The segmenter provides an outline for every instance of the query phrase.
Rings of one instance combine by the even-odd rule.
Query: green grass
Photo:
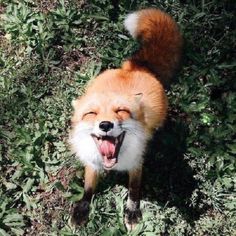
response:
[[[104,1],[93,0],[88,4],[81,1],[33,1],[29,0],[17,1],[0,0],[0,174],[0,235],[175,235],[236,235],[236,178],[235,173],[236,161],[235,157],[236,151],[235,135],[236,125],[235,69],[236,63],[233,52],[236,38],[233,7],[233,1],[138,1],[124,0],[117,4],[113,1]],[[124,29],[122,23],[126,14],[137,9],[153,6],[160,8],[171,14],[178,22],[185,38],[185,49],[183,66],[177,78],[167,91],[170,103],[169,115],[164,127],[158,131],[146,155],[143,182],[143,199],[141,203],[143,218],[135,231],[131,233],[126,232],[123,223],[123,209],[127,195],[127,175],[115,173],[105,174],[99,184],[97,192],[91,206],[90,220],[86,227],[75,229],[70,223],[69,217],[72,203],[81,198],[83,191],[83,169],[80,164],[70,153],[67,142],[72,110],[71,101],[82,93],[86,82],[106,68],[118,67],[123,59],[131,55],[137,46]]]

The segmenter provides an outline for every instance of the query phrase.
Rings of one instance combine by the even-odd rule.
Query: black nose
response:
[[[107,132],[113,128],[114,126],[114,124],[112,122],[108,121],[102,121],[101,123],[100,121],[99,127],[102,131]]]

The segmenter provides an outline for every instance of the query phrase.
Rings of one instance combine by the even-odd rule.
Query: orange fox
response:
[[[94,79],[88,86],[84,95],[73,102],[74,112],[72,119],[72,128],[70,136],[71,148],[85,166],[85,193],[83,199],[78,202],[74,209],[72,218],[75,223],[82,224],[88,220],[89,208],[90,201],[95,189],[99,173],[103,169],[109,170],[126,171],[129,173],[129,191],[125,214],[125,223],[127,228],[132,230],[138,222],[141,217],[140,204],[140,190],[143,158],[148,141],[152,138],[154,131],[163,124],[167,113],[167,98],[163,86],[160,81],[167,81],[174,75],[180,61],[182,48],[182,38],[177,25],[173,19],[167,14],[157,9],[145,9],[129,14],[125,20],[124,24],[129,33],[140,42],[140,49],[118,69],[113,69],[107,70]]]

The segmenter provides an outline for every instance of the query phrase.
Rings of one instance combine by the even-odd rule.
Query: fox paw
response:
[[[74,225],[79,226],[86,224],[88,220],[89,216],[89,205],[90,205],[88,201],[84,201],[82,200],[77,203],[76,204],[73,210],[72,215],[71,221]]]
[[[134,229],[139,222],[142,217],[141,210],[139,209],[134,210],[126,209],[125,212],[125,225],[128,231],[130,231],[134,230]]]

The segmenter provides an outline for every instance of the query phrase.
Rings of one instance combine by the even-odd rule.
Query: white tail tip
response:
[[[135,13],[128,14],[126,18],[125,17],[124,25],[125,27],[129,32],[133,38],[136,38],[137,34],[138,18],[139,18],[138,13],[135,12]]]

